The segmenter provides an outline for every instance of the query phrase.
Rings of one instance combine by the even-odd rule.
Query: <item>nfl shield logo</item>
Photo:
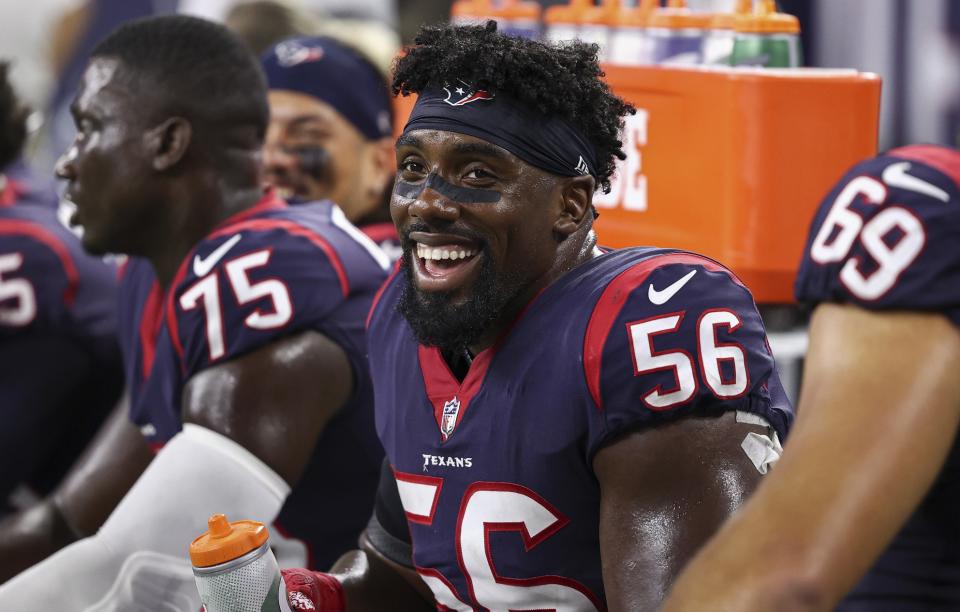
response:
[[[492,100],[494,96],[483,90],[476,90],[471,86],[464,82],[458,80],[457,84],[444,86],[443,89],[447,92],[447,96],[443,101],[452,106],[462,106],[480,100]]]
[[[447,402],[443,405],[441,424],[441,431],[445,439],[449,436],[456,426],[460,407],[460,401],[455,397]]]

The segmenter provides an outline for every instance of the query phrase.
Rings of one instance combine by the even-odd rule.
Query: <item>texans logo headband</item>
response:
[[[428,129],[453,132],[473,136],[499,146],[534,166],[560,176],[592,175],[597,178],[594,148],[579,131],[564,120],[556,117],[547,117],[509,97],[476,89],[459,80],[456,84],[422,90],[404,129],[405,134],[413,130]]]

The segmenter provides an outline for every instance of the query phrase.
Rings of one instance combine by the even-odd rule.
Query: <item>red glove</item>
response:
[[[346,612],[345,599],[342,586],[338,580],[331,575],[299,568],[292,568],[280,570],[286,586],[288,603],[292,611],[337,612]]]

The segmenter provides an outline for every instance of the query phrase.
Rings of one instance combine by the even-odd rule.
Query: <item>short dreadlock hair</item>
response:
[[[605,82],[597,58],[598,46],[577,41],[557,44],[506,36],[497,32],[495,22],[489,20],[485,26],[460,26],[446,25],[424,26],[417,35],[414,46],[395,63],[392,89],[394,94],[406,95],[460,80],[468,82],[474,87],[495,93],[502,92],[548,116],[561,117],[577,128],[595,149],[599,187],[608,192],[616,158],[625,159],[621,137],[624,115],[635,112],[635,108],[613,94]]]
[[[5,62],[0,62],[0,171],[16,159],[20,154],[27,135],[26,120],[29,112],[26,107],[21,106],[8,79],[9,65]]]

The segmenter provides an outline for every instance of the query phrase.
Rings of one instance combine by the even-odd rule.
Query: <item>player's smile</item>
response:
[[[483,254],[479,246],[465,241],[461,237],[415,231],[410,233],[409,237],[415,244],[415,257],[413,257],[418,288],[423,291],[453,291],[466,285],[476,273]]]

